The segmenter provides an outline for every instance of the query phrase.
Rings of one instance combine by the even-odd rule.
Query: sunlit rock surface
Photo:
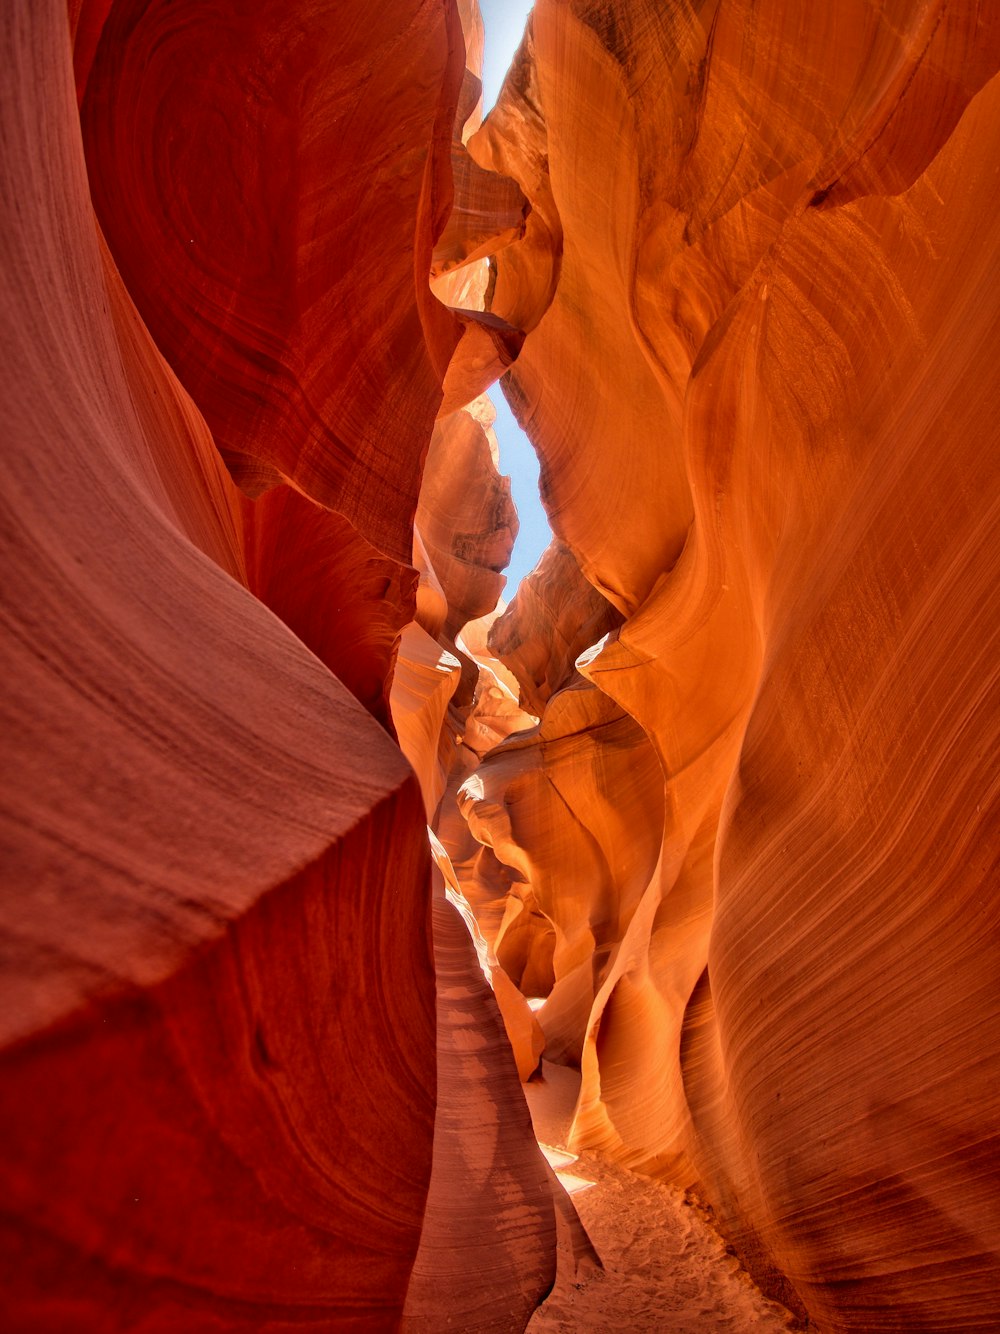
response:
[[[424,551],[444,593],[449,609],[442,628],[452,641],[466,623],[494,611],[505,583],[504,573],[518,532],[518,519],[510,494],[510,480],[499,473],[498,445],[492,427],[495,411],[485,396],[439,421],[432,432],[416,514],[416,523]]]
[[[515,601],[490,628],[489,650],[501,659],[518,681],[520,698],[525,707],[540,716],[553,693],[580,679],[575,669],[576,659],[622,623],[623,616],[583,577],[572,551],[564,544],[555,540],[542,555],[536,569],[522,581]]]
[[[827,1330],[994,1329],[1000,1302],[1000,992],[996,986],[1000,620],[998,605],[1000,243],[996,208],[1000,151],[1000,12],[976,3],[804,6],[773,0],[666,6],[634,0],[540,0],[498,108],[469,141],[469,153],[517,180],[531,205],[524,237],[499,250],[489,308],[528,334],[504,388],[541,455],[543,495],[557,536],[625,623],[577,668],[632,720],[659,763],[618,780],[617,818],[650,835],[618,925],[607,910],[617,864],[589,837],[596,810],[583,770],[613,774],[552,716],[579,688],[550,693],[546,663],[566,657],[559,610],[528,616],[506,653],[497,627],[490,642],[544,709],[538,734],[501,745],[462,788],[470,825],[488,846],[462,873],[513,972],[549,986],[560,1032],[585,1033],[575,1139],[699,1186],[755,1275]],[[574,929],[605,941],[569,1026],[558,993],[564,910]],[[609,861],[605,876],[584,873],[573,840]]]

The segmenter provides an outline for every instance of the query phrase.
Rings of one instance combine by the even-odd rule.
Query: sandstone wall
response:
[[[517,1082],[535,1074],[541,1050],[583,1072],[573,1141],[699,1190],[757,1279],[827,1331],[996,1330],[1000,1296],[1000,994],[997,949],[1000,391],[1000,10],[971,0],[677,0],[540,0],[496,111],[480,116],[481,22],[474,2],[401,0],[373,11],[322,0],[69,0],[4,6],[0,106],[3,394],[3,861],[0,1086],[2,1316],[11,1330],[330,1329],[521,1330],[553,1281],[556,1226],[572,1226],[531,1136]],[[481,392],[497,375],[542,458],[542,492],[558,539],[510,608],[498,601],[517,523]]]
[[[411,547],[423,466],[464,324],[430,293],[431,252],[451,213],[453,128],[469,72],[458,6],[403,1],[358,20],[354,8],[330,3],[138,3],[44,0],[3,6],[0,108],[3,394],[3,953],[0,1055],[1,1321],[7,1330],[384,1329],[420,1324],[413,1269],[462,1328],[500,1331],[524,1323],[553,1280],[555,1215],[549,1173],[522,1119],[511,1118],[499,1167],[471,1112],[520,1100],[516,1068],[485,980],[463,1007],[446,992],[478,969],[473,942],[448,904],[433,906],[424,801],[392,734],[389,694],[401,636],[422,601]],[[464,1245],[494,1256],[494,1277],[442,1248],[442,1207],[461,1190]],[[463,1117],[476,1131],[457,1170],[436,1149],[435,1124]],[[473,1088],[453,1052],[455,1030],[494,1052]],[[474,601],[480,613],[495,604],[506,554],[488,551]],[[468,384],[491,373],[459,353],[456,372]]]
[[[550,695],[536,740],[507,742],[462,790],[471,825],[508,871],[500,909],[523,924],[515,970],[549,944],[550,1055],[567,1060],[565,996],[577,962],[565,952],[563,913],[594,939],[593,981],[573,994],[584,1081],[574,1138],[700,1187],[756,1276],[828,1330],[995,1328],[1000,1281],[997,906],[998,558],[998,198],[1000,17],[978,4],[642,3],[540,0],[498,109],[468,144],[471,154],[517,178],[533,209],[524,238],[499,251],[490,309],[529,330],[503,388],[541,455],[543,496],[557,537],[625,623],[578,663],[583,676],[630,717],[659,761],[655,771],[610,768],[592,724],[574,755],[562,720],[579,686]],[[545,613],[526,637],[520,598],[492,632],[531,700],[567,636],[558,609]],[[588,773],[603,776],[644,848],[652,823],[658,847],[623,900],[620,850],[609,858]],[[609,869],[585,872],[574,839]]]

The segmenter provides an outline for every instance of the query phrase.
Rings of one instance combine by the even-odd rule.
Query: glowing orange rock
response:
[[[493,612],[505,583],[505,570],[518,532],[517,513],[510,496],[510,481],[499,473],[498,445],[492,428],[495,412],[488,399],[481,398],[437,422],[432,435],[415,520],[424,552],[445,595],[449,609],[442,629],[452,641],[466,623]]]
[[[541,0],[499,110],[468,143],[473,156],[517,179],[532,206],[524,238],[498,251],[490,309],[529,333],[505,384],[541,455],[543,492],[555,530],[590,581],[627,619],[583,672],[642,726],[659,760],[663,816],[658,861],[589,1018],[577,1136],[700,1181],[755,1273],[831,1331],[989,1326],[1000,1298],[997,1230],[1000,1002],[991,983],[998,809],[987,761],[998,743],[997,511],[999,278],[994,163],[1000,155],[1000,15],[977,4],[884,6],[853,0],[833,8],[731,0],[693,6]],[[540,841],[528,818],[538,761],[509,743],[485,762],[467,805],[497,864],[466,891],[493,884],[501,902],[534,872]],[[562,881],[554,858],[547,902],[575,902],[577,865]],[[528,641],[521,660],[556,652]]]
[[[487,847],[476,861],[461,867],[463,888],[488,933],[502,967],[527,995],[547,998],[539,1014],[550,1058],[580,1060],[596,995],[615,966],[620,945],[645,894],[656,863],[662,826],[661,779],[656,757],[641,729],[601,692],[584,685],[553,696],[537,729],[513,737],[489,755],[460,791],[459,800],[473,833]],[[496,862],[508,870],[497,875]]]
[[[583,578],[571,549],[556,540],[548,547],[535,570],[520,583],[516,599],[490,630],[489,649],[502,660],[519,682],[521,699],[527,709],[540,716],[551,694],[581,679],[575,669],[576,659],[621,624],[623,617]]]
[[[417,624],[413,622],[404,629],[393,678],[391,694],[392,717],[401,748],[418,776],[422,790],[428,823],[433,820],[450,773],[453,745],[445,726],[447,710],[459,680],[462,664]]]

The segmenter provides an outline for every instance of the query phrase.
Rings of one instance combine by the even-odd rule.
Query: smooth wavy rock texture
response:
[[[553,1281],[556,1216],[550,1176],[528,1129],[514,1061],[485,979],[450,1009],[446,986],[462,989],[476,955],[463,925],[431,917],[431,865],[419,782],[389,733],[391,685],[401,633],[427,599],[409,562],[421,472],[462,326],[429,292],[431,253],[452,206],[449,146],[466,56],[454,5],[395,5],[363,22],[335,4],[75,2],[5,7],[0,115],[3,384],[3,952],[0,1063],[2,1325],[9,1330],[393,1329],[412,1314],[414,1262],[430,1297],[464,1328],[500,1331],[528,1318]],[[496,482],[507,547],[489,532],[470,559],[503,565],[516,521]],[[453,1164],[434,1145],[449,1115],[474,1131]],[[491,611],[502,577],[490,567],[472,603]],[[492,1063],[469,1082],[469,1043],[488,1044]],[[440,1226],[456,1197],[466,1210],[460,1231]],[[485,1132],[487,1111],[505,1127],[499,1151]],[[445,594],[430,572],[431,602],[447,617]],[[473,453],[491,452],[478,423]]]
[[[566,1030],[558,963],[545,978],[541,942],[556,960],[569,926],[603,941],[593,984],[575,999],[584,1080],[573,1138],[701,1189],[758,1280],[827,1330],[994,1330],[1000,1302],[1000,990],[996,984],[1000,618],[998,611],[1000,240],[996,205],[1000,143],[1000,11],[974,2],[789,4],[784,0],[722,0],[665,6],[638,0],[539,0],[497,109],[468,143],[471,155],[517,179],[531,206],[524,238],[498,250],[489,308],[528,334],[503,386],[541,456],[543,494],[556,535],[625,624],[576,664],[598,693],[621,709],[658,763],[617,776],[600,755],[600,731],[556,720],[587,697],[577,686],[549,695],[537,736],[507,741],[463,786],[465,808],[488,861],[462,863],[463,888],[496,932],[524,923],[508,963],[546,986],[562,1038]],[[594,765],[618,820],[640,833],[628,914],[614,920],[621,852],[594,835]],[[568,638],[556,610],[519,618],[531,630],[505,659],[530,685]],[[585,874],[571,847],[581,832],[602,873]]]
[[[3,1302],[8,1329],[283,1328],[391,1321],[401,1307],[422,1224],[434,1118],[434,980],[425,934],[428,864],[416,785],[387,735],[307,648],[240,584],[239,502],[198,413],[134,318],[94,226],[72,89],[65,15],[39,5],[5,23],[4,160],[5,536],[5,735],[2,1110]],[[337,1066],[365,1071],[346,1086],[330,1072]],[[345,774],[332,757],[353,754],[360,769]]]
[[[575,669],[576,658],[622,624],[622,615],[583,577],[572,551],[564,544],[555,540],[545,551],[535,569],[521,582],[516,599],[491,626],[488,647],[508,668],[518,681],[520,698],[525,707],[539,717],[552,694],[581,679]]]
[[[452,642],[468,622],[493,612],[505,584],[505,570],[518,532],[518,517],[511,497],[509,479],[500,474],[498,445],[493,428],[495,411],[488,398],[482,397],[437,422],[431,437],[415,519],[426,559],[430,562],[449,606],[443,630]]]
[[[556,1192],[560,1192],[531,1133],[530,1119],[518,1081],[511,1044],[494,1000],[493,985],[485,977],[463,918],[445,895],[445,879],[436,872],[434,931],[438,986],[438,1068],[440,1096],[435,1131],[433,1176],[421,1246],[414,1266],[402,1329],[436,1334],[450,1320],[468,1334],[500,1334],[523,1327],[555,1281]],[[493,1023],[483,1023],[484,1011]]]
[[[11,0],[0,13],[3,728],[0,1061],[0,1324],[14,1331],[524,1330],[553,1283],[561,1233],[559,1309],[583,1332],[606,1326],[599,1263],[531,1133],[520,1084],[551,1093],[554,1060],[580,1089],[568,1139],[627,1180],[696,1190],[759,1285],[825,1334],[1000,1330],[1000,912],[998,906],[1000,699],[1000,9],[981,0],[538,0],[497,108],[481,115],[482,23],[475,0],[398,0],[376,7],[320,0]],[[536,446],[555,542],[508,609],[499,601],[517,522],[482,391],[497,377]],[[664,1257],[646,1236],[632,1251],[664,1289]],[[647,1319],[665,1330],[686,1301],[679,1287]]]
[[[548,998],[539,1015],[549,1057],[580,1059],[594,1001],[646,888],[657,857],[663,816],[653,800],[660,790],[656,755],[640,727],[601,692],[583,684],[555,695],[538,728],[516,734],[489,755],[459,791],[459,801],[473,834],[490,852],[467,872],[466,890],[481,922],[499,921],[491,938],[500,964],[527,995]],[[508,873],[496,875],[497,862]]]
[[[95,207],[127,286],[158,344],[201,409],[236,478],[252,496],[282,478],[347,517],[372,545],[406,563],[423,453],[441,401],[442,382],[462,327],[431,295],[427,281],[433,243],[451,208],[450,140],[464,69],[464,45],[456,9],[408,0],[384,7],[364,21],[331,0],[287,5],[283,0],[177,5],[157,2],[111,4],[81,91],[81,117]]]

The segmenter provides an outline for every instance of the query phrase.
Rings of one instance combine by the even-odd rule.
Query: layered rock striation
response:
[[[502,98],[468,151],[519,181],[536,223],[497,256],[490,308],[529,332],[503,387],[541,456],[543,494],[557,538],[625,622],[576,664],[599,698],[631,721],[631,759],[616,772],[578,680],[550,694],[546,665],[568,641],[559,610],[506,613],[490,638],[542,715],[538,736],[505,743],[462,790],[470,823],[512,883],[501,896],[513,967],[553,988],[539,1016],[557,1059],[581,1058],[583,1083],[574,1139],[701,1189],[755,1276],[826,1330],[995,1328],[1000,1273],[997,934],[997,682],[998,346],[996,171],[1000,132],[998,16],[975,4],[793,6],[736,0],[692,5],[539,0]],[[567,1007],[566,930],[585,934],[594,976]],[[599,775],[617,818],[636,831],[630,863],[599,817]]]
[[[3,1324],[18,1329],[522,1329],[553,1283],[556,1231],[576,1226],[533,1140],[519,1087],[547,1056],[582,1071],[572,1141],[699,1192],[758,1281],[825,1331],[994,1330],[1000,1301],[1000,990],[996,987],[998,670],[1000,15],[973,0],[847,0],[825,7],[766,0],[539,0],[496,110],[480,114],[482,23],[474,2],[399,0],[372,14],[325,0],[70,0],[45,0],[4,14],[0,131],[3,370],[3,860],[0,1089]],[[508,608],[499,599],[517,523],[482,392],[497,376],[538,451],[555,542]]]
[[[433,249],[452,211],[453,128],[470,72],[458,7],[405,2],[365,21],[336,4],[72,3],[8,6],[2,23],[3,479],[3,1031],[0,1037],[3,1323],[8,1330],[433,1328],[444,1308],[463,1328],[500,1331],[524,1324],[553,1281],[556,1215],[551,1176],[528,1131],[514,1063],[470,936],[451,907],[433,898],[424,793],[394,738],[390,703],[396,658],[407,655],[429,601],[412,558],[419,491],[451,367],[464,385],[494,373],[464,352],[466,325],[429,291]],[[466,478],[473,511],[452,567],[439,529],[457,516],[435,492],[427,503],[428,533],[441,573],[424,579],[446,622],[492,610],[516,521],[499,478],[487,505],[500,527],[482,539],[481,471]],[[462,412],[471,472],[491,453],[481,425]],[[468,1048],[479,1042],[492,1054],[470,1084]],[[496,1150],[482,1131],[487,1114],[506,1127]],[[471,1127],[468,1143],[444,1135],[450,1117]],[[448,1201],[460,1196],[466,1211],[459,1234]]]

